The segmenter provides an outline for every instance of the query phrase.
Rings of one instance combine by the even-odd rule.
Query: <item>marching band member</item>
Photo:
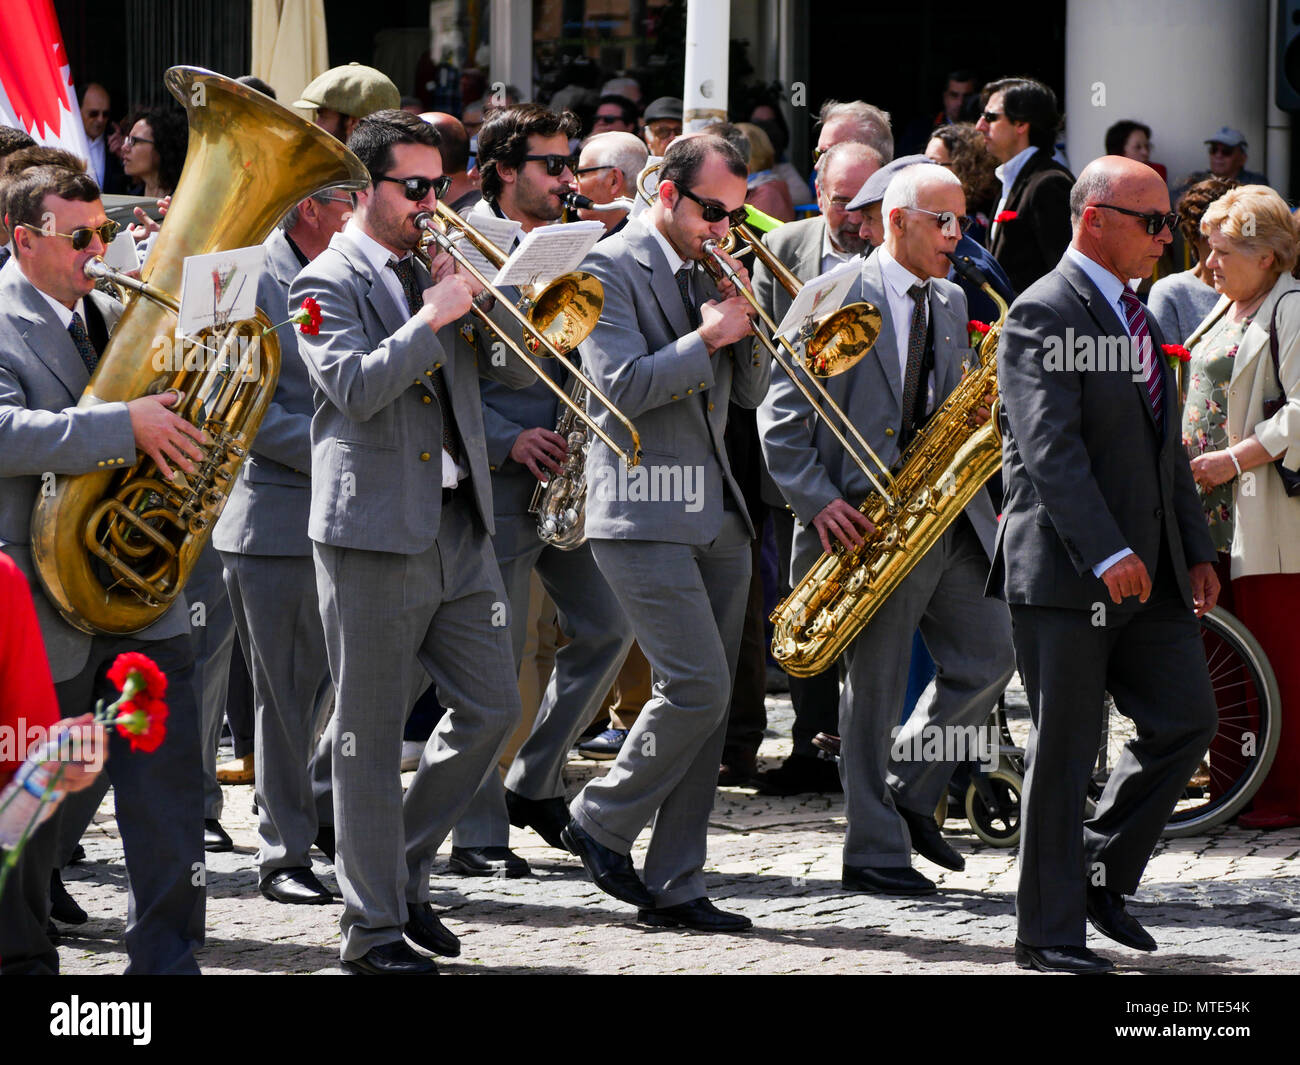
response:
[[[519,725],[526,742],[527,757],[503,759],[512,771],[505,787],[499,773],[489,773],[454,832],[450,868],[465,875],[529,876],[528,863],[508,849],[510,825],[531,826],[553,847],[563,848],[559,835],[568,820],[561,772],[573,742],[597,712],[632,641],[629,622],[585,544],[569,551],[547,545],[538,535],[537,518],[528,508],[539,481],[558,472],[567,456],[566,439],[554,431],[563,404],[540,380],[515,392],[493,381],[482,381],[483,421],[492,478],[495,530],[493,544],[511,607],[511,641],[517,669],[525,642],[531,572],[536,571],[557,609],[560,626],[570,641],[556,651],[553,677],[537,715],[537,729],[531,720]],[[468,214],[468,222],[495,215],[519,222],[523,233],[559,219],[564,208],[559,196],[570,190],[573,179],[568,144],[579,128],[571,113],[558,114],[533,103],[491,112],[480,131],[478,144],[483,200]],[[542,359],[543,369],[562,387],[568,387],[568,374],[556,359]],[[522,339],[519,326],[499,307],[493,316],[516,340]],[[517,290],[512,286],[501,289],[507,299],[518,300]]]
[[[246,649],[255,692],[255,792],[261,845],[258,856],[259,890],[267,898],[284,903],[326,904],[334,900],[312,872],[309,852],[319,828],[309,766],[317,709],[328,696],[329,672],[307,524],[310,501],[312,386],[298,343],[299,330],[289,324],[277,330],[281,359],[276,391],[213,534],[241,644]],[[258,305],[278,323],[289,313],[289,289],[296,274],[324,250],[352,207],[349,196],[331,189],[299,202],[266,242],[267,258],[258,293]]]
[[[469,312],[476,289],[443,254],[434,258],[432,276],[411,257],[423,233],[413,222],[445,191],[436,130],[413,115],[386,109],[358,122],[348,146],[371,172],[372,185],[356,194],[356,212],[341,234],[293,281],[289,306],[316,298],[322,315],[319,335],[299,340],[316,393],[312,426],[312,497],[309,523],[329,665],[337,696],[334,735],[336,871],[344,897],[341,956],[353,972],[409,974],[435,972],[432,961],[411,951],[402,934],[430,952],[455,956],[460,943],[431,912],[428,877],[433,855],[495,759],[520,713],[508,633],[493,621],[505,597],[489,541],[494,521],[478,384],[480,370],[521,386],[534,376],[517,358],[476,360],[455,326]],[[399,771],[402,725],[417,693],[421,665],[448,708],[403,799]]]
[[[914,567],[846,651],[847,679],[840,701],[841,772],[847,822],[842,874],[845,889],[900,895],[932,894],[936,885],[910,865],[910,849],[946,868],[962,869],[964,860],[942,839],[933,814],[954,767],[954,757],[906,760],[919,745],[912,740],[980,723],[1013,673],[1009,623],[1006,606],[983,596],[997,523],[988,495],[981,491]],[[883,325],[873,351],[854,368],[828,381],[826,388],[886,466],[892,467],[933,411],[958,384],[968,357],[966,301],[959,287],[945,280],[964,214],[964,195],[958,178],[939,166],[901,168],[889,181],[883,204],[884,246],[863,262],[860,281],[845,302],[864,299],[879,309]],[[856,505],[872,491],[869,482],[787,378],[780,378],[759,410],[760,434],[771,474],[798,516],[790,583],[795,584],[836,541],[853,549],[874,529]],[[919,627],[939,670],[895,741],[894,732],[905,697],[913,635]]]
[[[597,563],[622,603],[656,679],[653,693],[606,776],[590,781],[574,799],[563,839],[601,890],[638,907],[638,922],[653,926],[736,932],[752,926],[748,917],[720,912],[708,899],[703,873],[707,835],[749,587],[752,528],[722,440],[729,402],[754,407],[763,397],[770,379],[770,363],[733,346],[750,334],[752,307],[727,284],[718,289],[697,267],[706,240],[721,240],[744,207],[747,169],[738,152],[719,137],[703,134],[675,141],[666,152],[656,204],[621,232],[599,244],[582,264],[604,285],[604,313],[581,351],[593,382],[638,426],[644,445],[645,468],[624,473],[609,448],[596,439],[588,452],[586,529]],[[654,820],[642,883],[628,855],[636,836]],[[695,492],[632,491],[633,472],[660,486],[692,482]],[[616,432],[607,411],[594,416]]]

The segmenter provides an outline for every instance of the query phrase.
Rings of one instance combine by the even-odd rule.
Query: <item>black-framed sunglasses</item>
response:
[[[748,218],[747,210],[743,205],[728,213],[720,204],[706,202],[684,187],[679,187],[677,191],[700,206],[702,215],[704,221],[711,224],[727,220],[731,226],[737,226],[746,222]]]
[[[577,165],[574,157],[560,154],[550,154],[534,155],[530,154],[523,157],[523,161],[541,161],[545,163],[545,170],[547,175],[553,177],[560,176],[566,168],[571,168]]]
[[[424,198],[432,188],[436,199],[443,199],[450,187],[452,179],[449,175],[443,175],[437,178],[417,177],[398,178],[381,175],[374,180],[379,181],[386,181],[404,186],[404,196],[411,201],[418,201]]]
[[[1145,213],[1114,205],[1102,203],[1089,204],[1089,206],[1105,208],[1127,215],[1138,218],[1144,221],[1147,235],[1152,236],[1158,235],[1164,227],[1168,226],[1172,234],[1178,225],[1181,217],[1178,212],[1153,212]]]
[[[986,110],[983,111],[981,116],[986,123],[990,125],[994,123],[999,119],[1004,117],[1004,113],[1000,113]]]
[[[70,240],[73,250],[79,252],[89,247],[96,234],[106,247],[111,243],[121,228],[117,222],[110,220],[97,227],[75,227],[70,234],[47,230],[25,223],[17,223],[38,236],[55,236],[64,237]]]
[[[612,165],[602,165],[598,166],[592,166],[575,169],[573,172],[575,176],[581,176],[589,173],[612,169],[617,169]]]
[[[946,237],[959,236],[966,233],[974,222],[970,216],[959,215],[952,211],[936,212],[916,207],[908,207],[904,209],[931,216],[936,220],[936,225]]]

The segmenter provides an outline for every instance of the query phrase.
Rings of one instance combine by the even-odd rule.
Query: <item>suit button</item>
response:
[[[1154,511],[1154,517],[1157,519],[1163,519],[1164,515],[1163,507],[1157,507]]]
[[[688,395],[692,395],[695,389],[689,388],[688,387],[687,392]]]
[[[426,376],[431,377],[434,371],[430,370],[426,370],[425,373]]]
[[[680,399],[680,396],[676,394],[671,395],[671,399],[675,401]]]
[[[441,368],[442,364],[441,362],[436,362],[435,365],[434,369],[436,370]]]
[[[709,402],[708,405],[708,409],[709,411],[713,411],[715,406],[713,402]]]
[[[495,465],[490,465],[489,468],[490,472],[496,472],[497,468]]]
[[[432,403],[432,397],[427,394],[422,397],[422,402],[427,405]]]
[[[888,427],[884,430],[887,437],[892,437],[896,434],[893,428]]]
[[[106,463],[103,459],[98,461],[98,466],[102,467],[106,465]]]
[[[699,387],[702,389],[706,388],[707,386],[706,382],[700,382]]]
[[[420,460],[425,462],[430,461],[432,455],[428,452],[422,452],[420,455]]]

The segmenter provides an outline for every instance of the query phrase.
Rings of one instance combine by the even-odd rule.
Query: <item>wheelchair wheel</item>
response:
[[[1020,835],[1021,796],[1024,778],[1004,765],[990,773],[978,773],[966,791],[966,817],[972,829],[980,839],[993,846],[1004,848],[1017,847]]]

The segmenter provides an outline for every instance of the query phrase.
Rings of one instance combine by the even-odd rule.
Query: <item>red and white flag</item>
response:
[[[52,0],[5,0],[0,5],[0,100],[0,124],[22,129],[43,145],[65,148],[83,159],[88,159],[89,148],[70,75],[70,67]]]

